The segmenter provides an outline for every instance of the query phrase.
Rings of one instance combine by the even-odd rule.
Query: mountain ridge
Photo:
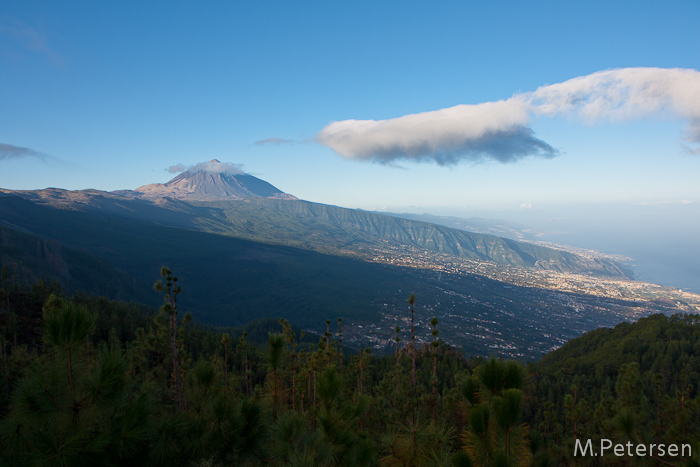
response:
[[[255,198],[199,201],[166,197],[147,199],[94,190],[69,191],[52,188],[46,190],[6,192],[30,201],[60,209],[92,211],[137,220],[275,244],[288,245],[332,254],[365,253],[375,247],[410,248],[447,254],[476,261],[486,261],[501,265],[554,270],[560,272],[586,273],[616,277],[629,277],[629,273],[613,261],[597,258],[586,258],[580,255],[486,234],[471,233],[439,225],[300,200]]]

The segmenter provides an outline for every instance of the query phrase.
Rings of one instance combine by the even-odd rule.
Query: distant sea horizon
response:
[[[700,203],[696,202],[665,204],[597,204],[535,208],[515,210],[456,210],[452,208],[431,209],[433,214],[459,217],[468,222],[470,217],[489,221],[493,225],[504,225],[530,239],[598,251],[602,253],[629,257],[633,260],[623,264],[633,272],[635,280],[662,285],[700,294]],[[424,208],[412,207],[403,212],[426,212]]]
[[[700,251],[697,247],[698,241],[694,239],[680,238],[662,242],[649,240],[627,238],[623,239],[609,239],[591,236],[582,236],[571,234],[553,234],[542,237],[547,241],[554,243],[595,250],[603,253],[627,256],[633,260],[622,264],[633,272],[635,280],[672,287],[686,291],[700,294]]]
[[[700,294],[700,253],[692,254],[684,258],[676,258],[670,263],[667,258],[659,257],[662,251],[656,252],[648,251],[621,253],[633,258],[636,261],[626,264],[634,274],[634,279],[639,281],[655,283],[661,285],[673,287],[698,294]]]

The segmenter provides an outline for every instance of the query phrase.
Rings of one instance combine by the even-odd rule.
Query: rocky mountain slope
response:
[[[227,199],[240,199],[252,197],[287,199],[296,199],[296,197],[283,192],[267,182],[222,163],[215,158],[208,162],[199,164],[183,172],[165,184],[151,184],[140,187],[132,191],[128,190],[122,190],[115,193],[119,195],[152,199],[167,197],[175,199],[205,201]]]

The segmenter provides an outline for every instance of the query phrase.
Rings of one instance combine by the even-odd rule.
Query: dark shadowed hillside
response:
[[[3,227],[1,265],[16,269],[20,278],[28,283],[40,278],[59,280],[68,292],[78,290],[153,304],[158,298],[151,288],[162,265],[168,265],[179,277],[184,291],[180,302],[200,320],[213,324],[240,325],[254,318],[285,316],[304,327],[321,332],[326,319],[343,318],[348,327],[348,342],[367,343],[384,352],[390,347],[391,332],[404,315],[406,296],[412,292],[420,296],[422,326],[436,313],[448,324],[443,338],[473,353],[505,352],[512,356],[534,357],[585,331],[663,309],[663,304],[648,304],[515,286],[471,274],[444,275],[434,271],[364,261],[362,248],[380,244],[400,245],[401,240],[425,245],[428,231],[474,245],[474,250],[461,249],[462,254],[487,258],[486,252],[503,252],[501,261],[544,261],[533,256],[567,259],[558,252],[483,235],[473,237],[436,226],[291,200],[247,200],[198,203],[167,199],[154,202],[88,190],[77,192],[53,189],[0,196],[0,221]]]

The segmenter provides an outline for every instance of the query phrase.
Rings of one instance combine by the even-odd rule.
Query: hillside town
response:
[[[549,270],[528,269],[470,260],[408,247],[389,247],[371,252],[371,260],[382,264],[414,268],[424,279],[425,289],[420,291],[396,291],[394,298],[375,305],[377,318],[373,323],[343,320],[344,340],[352,345],[371,348],[378,353],[391,352],[396,348],[396,327],[401,328],[398,334],[402,347],[410,337],[411,315],[405,300],[413,292],[418,296],[414,324],[417,346],[426,345],[432,340],[430,319],[437,316],[440,339],[450,344],[462,348],[467,355],[489,353],[515,359],[532,359],[562,346],[566,341],[601,326],[614,326],[621,322],[632,322],[650,314],[700,313],[700,295],[678,289],[627,279],[578,274],[567,274]],[[525,305],[528,301],[538,305]]]

